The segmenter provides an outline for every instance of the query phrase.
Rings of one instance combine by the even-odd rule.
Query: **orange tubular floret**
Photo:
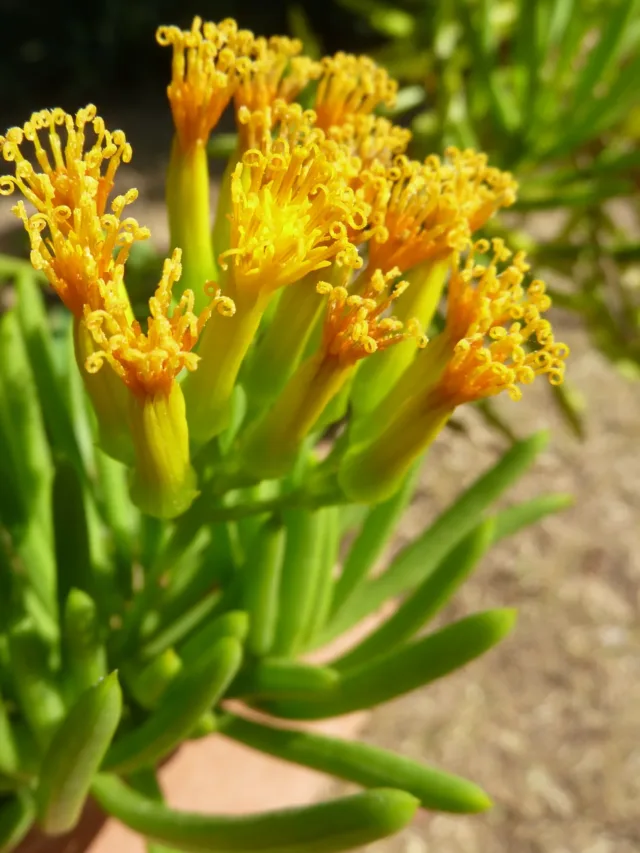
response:
[[[453,354],[433,392],[437,400],[432,404],[452,406],[497,394],[505,389],[514,401],[521,398],[520,385],[530,384],[537,375],[546,375],[552,385],[562,384],[569,349],[566,344],[555,341],[550,322],[540,316],[552,305],[543,281],[533,280],[525,290],[523,279],[529,268],[522,251],[513,256],[501,240],[495,239],[489,244],[487,240],[476,241],[462,269],[454,269],[449,286],[446,334],[453,346]],[[476,264],[476,255],[491,252],[493,256],[487,266]]]
[[[235,21],[227,19],[218,24],[203,21],[195,16],[191,29],[186,32],[174,26],[164,26],[157,28],[156,39],[161,46],[173,47],[172,78],[167,90],[176,130],[181,149],[186,152],[197,144],[204,145],[224,110],[233,96],[243,76],[251,69],[255,38],[249,30],[239,30]]]
[[[443,162],[435,155],[427,158],[423,164],[400,155],[386,172],[389,185],[388,202],[378,207],[379,226],[370,249],[372,264],[383,269],[398,266],[403,272],[423,261],[443,259],[455,251],[463,251],[469,244],[472,233],[500,208],[514,203],[517,185],[510,174],[488,166],[486,155],[467,150],[463,152],[450,148]]]
[[[308,273],[326,267],[333,260],[357,268],[362,262],[349,238],[348,231],[362,229],[367,222],[368,208],[349,185],[360,165],[343,147],[325,137],[314,125],[315,114],[296,105],[277,101],[271,111],[246,114],[247,124],[253,122],[256,147],[246,151],[235,169],[231,184],[231,247],[220,255],[220,264],[230,274],[238,290],[273,290],[297,281]],[[265,128],[276,127],[274,137]]]
[[[102,118],[98,116],[94,105],[88,105],[73,116],[58,108],[34,113],[22,128],[14,127],[8,130],[5,136],[0,137],[0,150],[5,161],[15,164],[15,175],[0,177],[0,194],[8,195],[17,189],[40,213],[54,208],[67,208],[72,211],[79,205],[83,195],[88,194],[94,201],[97,215],[103,215],[114,183],[115,174],[121,162],[128,163],[132,155],[132,150],[122,131],[108,131]],[[32,157],[25,156],[24,148],[28,142],[33,148]],[[43,145],[41,134],[48,144]]]
[[[321,64],[307,57],[298,55],[302,49],[301,40],[275,36],[268,39],[257,37],[254,47],[254,62],[241,72],[239,84],[234,95],[236,114],[242,106],[251,111],[262,110],[272,106],[276,100],[292,102],[309,82],[321,74]]]
[[[356,114],[365,115],[371,113],[378,105],[394,106],[398,85],[396,81],[389,77],[388,73],[367,56],[359,56],[338,52],[334,56],[322,58],[323,71],[319,81],[314,108],[318,117],[317,125],[326,131],[332,126],[342,124]]]
[[[29,217],[23,202],[19,201],[12,210],[22,220],[31,242],[31,262],[35,269],[42,271],[68,309],[78,318],[82,317],[85,304],[93,310],[103,307],[109,293],[124,293],[124,267],[133,243],[148,238],[151,233],[132,218],[121,219],[124,208],[137,198],[137,190],[131,189],[124,195],[115,197],[111,205],[111,212],[98,217],[95,199],[85,193],[80,198],[77,206],[72,210],[65,206],[54,207],[50,199],[43,207],[43,211]]]
[[[393,317],[383,317],[395,299],[401,295],[409,285],[404,281],[391,285],[400,273],[395,268],[384,275],[380,269],[375,271],[362,295],[350,293],[344,285],[334,286],[326,282],[320,282],[317,286],[318,292],[328,296],[327,312],[323,330],[322,349],[327,357],[336,358],[343,364],[352,364],[359,360],[409,338],[414,338],[421,347],[427,343],[416,320],[404,324]]]
[[[181,250],[175,249],[171,258],[165,260],[162,277],[154,295],[149,301],[150,313],[146,335],[138,322],[129,320],[121,304],[114,302],[97,311],[85,307],[84,321],[99,348],[85,362],[88,373],[96,373],[106,360],[133,393],[139,396],[148,396],[168,392],[177,375],[184,369],[194,371],[200,358],[192,351],[206,322],[214,309],[227,316],[234,313],[234,303],[226,297],[221,297],[219,290],[212,288],[212,302],[199,316],[193,312],[194,297],[192,291],[186,290],[171,312],[171,297],[173,285],[181,276]]]

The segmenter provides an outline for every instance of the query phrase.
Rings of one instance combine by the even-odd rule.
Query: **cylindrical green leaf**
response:
[[[253,666],[239,674],[229,690],[229,696],[275,697],[280,698],[301,697],[330,691],[336,687],[339,677],[337,672],[327,667],[314,665],[287,659],[267,658],[259,661]]]
[[[236,638],[224,637],[215,644],[208,655],[200,659],[197,664],[183,672],[175,680],[165,695],[161,704],[144,723],[137,728],[125,734],[113,744],[106,756],[103,768],[123,774],[155,764],[187,738],[198,722],[203,713],[210,709],[223,694],[237,672],[242,661],[242,649]]]
[[[143,647],[140,652],[140,659],[145,660],[151,660],[182,640],[205,623],[203,631],[211,624],[207,622],[213,611],[219,609],[222,596],[221,590],[216,589],[185,611],[166,627],[153,636]]]
[[[16,277],[16,312],[41,404],[43,415],[53,448],[72,462],[79,473],[84,471],[84,463],[76,435],[72,416],[64,393],[60,373],[56,369],[48,313],[44,302],[42,288],[36,280],[33,271],[28,270]]]
[[[416,466],[407,476],[401,488],[388,500],[372,507],[368,512],[361,529],[352,544],[345,560],[342,573],[336,583],[331,610],[334,616],[345,605],[373,567],[396,528],[398,522],[414,492],[420,466]]]
[[[205,737],[213,733],[217,730],[217,716],[210,710],[204,712],[192,730],[189,735],[189,739],[193,740],[198,738]]]
[[[72,588],[89,589],[93,592],[90,548],[87,515],[85,506],[84,487],[77,469],[69,460],[62,459],[57,462],[54,478],[52,504],[53,510],[54,536],[58,583],[58,594],[61,607]]]
[[[64,676],[71,695],[74,699],[105,676],[107,671],[106,651],[102,639],[102,633],[96,603],[87,593],[79,589],[71,589],[65,603],[63,632]]]
[[[515,620],[515,610],[503,609],[475,614],[380,657],[369,663],[345,672],[342,676],[335,691],[329,696],[306,701],[296,700],[266,703],[264,707],[274,715],[292,719],[316,719],[337,716],[354,711],[373,707],[440,678],[463,666],[499,642],[511,629]]]
[[[295,509],[285,514],[287,533],[286,548],[280,586],[280,606],[275,644],[272,650],[275,655],[290,655],[298,651],[303,643],[315,604],[313,594],[320,568],[321,546],[324,529],[324,514],[322,510],[311,511],[304,509]]]
[[[19,754],[7,708],[1,696],[0,697],[0,772],[12,776],[19,772]]]
[[[0,376],[0,435],[5,459],[2,468],[6,467],[11,476],[9,493],[11,497],[9,511],[16,522],[22,522],[14,531],[16,550],[20,553],[33,590],[49,615],[55,617],[57,613],[55,562],[52,547],[53,543],[51,517],[50,490],[53,473],[50,451],[37,392],[16,313],[10,310],[0,317],[0,362],[2,369]],[[7,501],[4,497],[1,501],[3,506]]]
[[[419,801],[403,791],[379,789],[311,806],[244,816],[221,817],[174,811],[136,793],[113,776],[101,775],[94,781],[93,794],[105,811],[136,831],[155,841],[176,846],[189,853],[300,853],[334,853],[359,848],[395,833],[408,824],[414,816]]]
[[[23,714],[41,747],[47,747],[53,733],[65,715],[65,705],[48,666],[48,649],[30,620],[23,620],[9,632],[9,648],[13,678]]]
[[[169,687],[183,667],[182,660],[173,648],[169,648],[140,670],[136,664],[124,667],[126,674],[126,682],[136,700],[142,708],[153,709],[157,705]]]
[[[31,793],[23,789],[0,806],[0,853],[9,853],[14,850],[30,829],[35,819],[35,805]]]
[[[56,733],[43,760],[37,794],[39,821],[46,833],[56,835],[69,831],[76,825],[81,813],[93,779],[104,757],[119,723],[122,709],[122,695],[115,671],[93,687],[88,688],[79,698]]]
[[[494,522],[490,520],[480,524],[447,555],[434,570],[401,604],[391,616],[354,648],[331,664],[341,671],[348,670],[388,653],[417,633],[447,602],[480,560],[493,540]]]
[[[560,511],[573,505],[574,499],[572,495],[559,493],[539,496],[528,501],[522,502],[499,512],[495,515],[494,536],[494,541],[513,535],[523,528],[532,525],[546,516]]]
[[[223,734],[248,746],[279,758],[370,788],[391,787],[406,791],[416,797],[425,809],[462,813],[473,813],[487,810],[491,805],[490,799],[478,786],[457,776],[426,766],[396,753],[356,741],[346,741],[319,734],[289,729],[273,728],[230,715],[222,719],[220,728]]]
[[[336,506],[323,507],[324,518],[323,522],[324,532],[321,544],[321,550],[315,588],[311,593],[311,599],[314,604],[304,634],[303,646],[307,648],[313,644],[313,639],[320,629],[324,626],[331,608],[335,588],[334,571],[338,558],[340,543],[340,508]]]
[[[261,656],[269,653],[273,644],[279,618],[278,599],[285,549],[286,531],[280,519],[272,516],[255,535],[253,546],[250,550],[244,572],[244,603],[249,616],[249,632],[247,642],[248,648],[256,655]]]
[[[356,596],[336,614],[322,634],[322,641],[327,642],[344,632],[387,601],[412,589],[432,572],[443,557],[480,522],[487,508],[528,468],[547,442],[547,433],[540,432],[523,441],[514,444],[492,468],[478,479],[443,513],[419,536],[402,549],[386,571],[361,586]]]
[[[225,613],[217,617],[186,640],[184,644],[179,647],[179,654],[185,665],[189,665],[195,662],[204,654],[220,639],[224,637],[232,637],[243,643],[247,637],[249,626],[249,618],[247,612],[238,610]]]

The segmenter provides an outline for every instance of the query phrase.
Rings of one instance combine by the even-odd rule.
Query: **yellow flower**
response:
[[[105,213],[116,170],[121,161],[129,162],[132,151],[121,132],[110,133],[95,112],[95,107],[89,106],[74,117],[58,109],[34,114],[22,129],[12,127],[0,141],[4,160],[15,163],[15,175],[0,178],[3,194],[10,194],[17,188],[36,209],[37,213],[29,215],[23,200],[18,201],[12,210],[22,221],[30,239],[32,265],[45,275],[64,303],[76,318],[82,318],[85,303],[97,308],[102,304],[104,289],[109,286],[125,298],[122,284],[124,265],[133,243],[150,237],[148,229],[140,227],[134,218],[122,218],[125,208],[137,198],[137,190],[132,190],[113,199],[110,213]],[[32,143],[40,171],[25,157],[22,148],[26,140]],[[50,153],[42,146],[38,134],[43,128],[47,128]],[[85,152],[89,122],[97,139]],[[63,124],[66,132],[64,144],[57,129]]]
[[[309,82],[320,75],[322,68],[319,63],[305,56],[299,56],[302,46],[301,40],[275,36],[268,39],[257,38],[254,45],[254,60],[251,65],[242,70],[239,83],[234,95],[234,100],[237,117],[243,108],[250,113],[258,111],[263,113],[278,100],[291,103]],[[245,125],[238,119],[238,129],[241,139],[241,149],[251,147],[248,139],[244,138]]]
[[[293,285],[302,289],[308,276],[335,263],[351,268],[361,267],[362,261],[350,237],[350,232],[363,228],[367,221],[368,206],[349,185],[359,166],[359,161],[314,126],[315,114],[277,100],[271,110],[247,114],[252,123],[256,146],[244,152],[231,178],[230,247],[219,256],[224,288],[236,303],[237,313],[230,324],[210,323],[203,337],[200,350],[204,367],[184,384],[193,434],[198,442],[205,442],[225,428],[229,421],[231,396],[243,359],[253,341],[266,306],[276,290]],[[215,376],[207,365],[217,365]]]
[[[550,322],[540,316],[552,306],[543,281],[535,280],[524,290],[522,282],[529,267],[522,252],[513,257],[502,241],[494,238],[490,247],[488,241],[477,241],[463,267],[453,271],[449,285],[446,337],[454,352],[432,392],[433,406],[457,405],[506,391],[514,401],[522,397],[520,385],[530,384],[537,375],[546,375],[550,384],[557,385],[563,382],[568,347],[554,340]],[[476,264],[475,254],[484,254],[490,250],[494,253],[491,261],[487,267]],[[499,273],[497,265],[511,260],[509,264]],[[533,342],[533,349],[529,351],[526,344]]]
[[[369,169],[374,162],[387,167],[391,166],[396,156],[404,153],[411,139],[411,132],[407,129],[395,125],[386,118],[365,114],[355,114],[347,117],[343,123],[329,127],[326,132],[328,137],[347,147],[352,154],[360,158],[363,169]]]
[[[107,213],[108,197],[118,165],[131,159],[131,149],[121,132],[109,133],[92,105],[72,116],[58,109],[35,113],[22,129],[13,127],[2,140],[2,153],[6,161],[15,163],[15,175],[0,178],[1,191],[8,194],[18,189],[37,210],[30,215],[23,201],[19,200],[12,210],[22,221],[30,239],[32,265],[42,272],[74,317],[74,338],[76,357],[81,365],[93,349],[93,343],[83,326],[85,305],[94,310],[103,308],[106,300],[117,299],[128,316],[132,316],[124,283],[124,265],[134,242],[148,238],[148,229],[140,227],[135,219],[123,216],[125,210],[138,196],[134,189],[113,199]],[[131,440],[126,422],[126,391],[109,369],[97,382],[82,369],[84,382],[97,414],[101,445],[106,452],[123,461],[129,461],[132,454]],[[24,155],[26,141],[32,144],[37,167]],[[38,133],[45,130],[50,152],[42,144]],[[64,126],[64,138],[59,132]]]
[[[510,174],[488,166],[486,155],[450,148],[443,162],[435,155],[427,158],[422,164],[400,156],[387,171],[390,189],[387,203],[379,210],[381,226],[370,242],[370,261],[373,267],[385,270],[397,265],[403,273],[420,263],[445,258],[455,251],[462,251],[469,245],[470,235],[485,223],[495,211],[514,202],[517,185]]]
[[[147,514],[172,519],[186,510],[197,495],[196,476],[190,464],[189,438],[184,397],[176,379],[181,370],[194,371],[200,358],[192,350],[213,309],[225,314],[232,313],[233,304],[215,290],[209,307],[198,316],[193,312],[194,294],[187,289],[171,312],[172,287],[181,275],[180,252],[177,248],[170,259],[165,260],[162,277],[154,295],[149,301],[150,314],[146,334],[137,320],[130,321],[122,304],[115,298],[98,311],[85,307],[85,324],[98,348],[86,359],[85,368],[91,374],[97,374],[106,361],[130,391],[128,417],[135,454],[132,483],[132,499]]]
[[[265,120],[265,127],[276,126],[275,137],[263,132],[258,146],[244,153],[233,174],[231,188],[231,246],[219,256],[222,269],[229,269],[230,284],[240,292],[270,292],[299,280],[310,272],[328,266],[334,259],[354,267],[362,264],[349,240],[348,229],[362,229],[367,221],[367,207],[349,186],[349,181],[357,174],[358,164],[343,147],[329,140],[315,127],[313,111],[304,112],[300,106],[276,102],[271,121]]]
[[[85,305],[84,321],[99,348],[87,359],[86,368],[91,373],[97,372],[106,360],[125,384],[135,395],[142,396],[168,392],[178,374],[184,369],[194,371],[200,357],[192,351],[203,328],[214,308],[227,316],[233,313],[233,303],[217,290],[213,291],[211,304],[197,317],[193,311],[193,292],[185,291],[171,312],[171,296],[174,283],[179,280],[181,273],[181,252],[177,248],[170,259],[165,260],[162,277],[153,297],[149,301],[150,315],[146,334],[137,320],[130,320],[123,304],[116,299],[109,300],[103,308],[95,310]]]
[[[334,56],[322,58],[323,71],[319,81],[314,107],[317,114],[317,126],[325,130],[335,125],[343,124],[356,114],[366,115],[372,112],[378,105],[394,106],[398,85],[396,81],[389,77],[388,73],[367,56],[359,56],[338,52]]]
[[[377,270],[363,294],[350,294],[345,285],[351,273],[348,268],[342,271],[345,284],[335,286],[325,282],[318,283],[318,292],[329,297],[319,350],[302,363],[273,405],[250,430],[238,454],[248,472],[265,477],[277,477],[291,467],[303,441],[328,405],[354,373],[357,362],[413,337],[422,347],[425,343],[418,324],[411,322],[404,325],[391,316],[385,316],[393,301],[405,291],[407,282],[399,282],[391,289],[391,282],[398,277],[398,269],[385,274]]]
[[[551,384],[561,384],[564,376],[564,362],[569,353],[567,345],[555,341],[550,322],[541,316],[552,305],[543,282],[534,279],[526,289],[522,283],[529,268],[522,252],[512,256],[502,240],[494,239],[491,244],[485,240],[477,241],[463,264],[454,263],[449,286],[446,327],[413,361],[396,385],[369,417],[370,430],[367,437],[361,431],[343,459],[338,477],[344,492],[353,500],[382,500],[392,494],[415,458],[432,442],[457,406],[506,391],[514,401],[521,398],[521,385],[531,384],[537,375],[546,375]],[[493,254],[487,264],[478,264],[477,255]]]
[[[242,76],[251,66],[251,57],[255,41],[253,34],[246,30],[239,30],[235,21],[227,19],[218,24],[195,17],[190,30],[184,31],[175,26],[160,26],[155,36],[160,46],[171,46],[173,50],[172,79],[167,91],[179,143],[183,151],[187,151],[196,144],[205,145],[211,132],[233,96]]]
[[[37,210],[46,213],[49,209],[68,210],[70,214],[81,203],[83,194],[89,193],[94,199],[98,217],[105,213],[108,197],[112,190],[116,171],[121,162],[128,163],[133,152],[122,131],[108,131],[102,118],[97,115],[95,106],[90,104],[76,113],[75,117],[58,108],[34,113],[22,128],[16,127],[9,129],[4,137],[0,137],[0,148],[5,161],[15,163],[15,176],[6,176],[0,179],[0,194],[10,194],[17,188]],[[28,142],[33,149],[33,155],[39,168],[34,166],[22,149]],[[59,229],[71,224],[70,215],[65,220],[60,218]],[[41,143],[40,132],[47,137],[48,148]],[[95,137],[89,145],[87,135]],[[58,131],[64,127],[64,136]]]

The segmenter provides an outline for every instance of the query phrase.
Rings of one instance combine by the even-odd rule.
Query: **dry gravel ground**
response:
[[[637,385],[617,375],[568,318],[559,317],[563,335],[573,348],[568,374],[587,402],[588,437],[580,444],[563,427],[543,386],[527,389],[523,402],[500,401],[500,408],[522,436],[539,427],[552,427],[551,447],[507,498],[511,501],[554,490],[574,493],[576,506],[525,531],[493,550],[443,615],[444,622],[483,608],[515,605],[521,614],[515,631],[501,646],[455,675],[373,712],[365,739],[476,780],[488,790],[497,804],[487,815],[469,817],[424,815],[399,837],[368,847],[369,853],[636,853],[640,848],[640,491],[640,396]],[[395,547],[420,528],[499,455],[503,442],[472,410],[462,415],[469,435],[448,431],[434,446],[418,497],[403,524]],[[170,138],[166,118],[155,121],[156,112],[134,108],[117,118],[134,142],[136,166],[147,165],[143,173],[127,176],[129,186],[136,181],[142,193],[134,214],[152,229],[159,246],[166,241],[165,217],[161,205],[164,143]],[[0,210],[4,230],[3,249],[15,244],[6,199]],[[332,782],[322,796],[345,789]]]

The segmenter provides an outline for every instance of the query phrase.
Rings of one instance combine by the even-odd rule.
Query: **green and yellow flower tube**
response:
[[[390,497],[398,488],[414,460],[429,447],[457,406],[506,391],[516,401],[521,395],[520,385],[530,384],[537,375],[546,375],[551,384],[561,384],[568,347],[554,339],[550,323],[541,316],[551,305],[543,282],[534,279],[526,289],[522,283],[529,268],[522,252],[513,256],[501,240],[495,239],[490,246],[487,240],[476,241],[465,260],[454,262],[447,296],[447,323],[444,331],[430,342],[416,357],[402,376],[371,414],[369,435],[364,439],[358,434],[341,461],[338,476],[340,485],[350,500],[377,502]],[[490,262],[485,265],[478,263],[475,256],[491,252]]]
[[[265,478],[280,476],[292,467],[304,441],[326,408],[352,376],[359,361],[367,357],[376,357],[389,347],[412,338],[423,343],[418,324],[411,321],[404,325],[393,317],[385,316],[393,301],[404,292],[406,283],[397,284],[392,292],[388,282],[398,277],[396,269],[386,276],[379,270],[371,277],[369,285],[362,295],[350,293],[344,285],[333,286],[325,282],[318,284],[318,292],[329,297],[320,348],[301,364],[273,405],[249,431],[240,446],[238,457],[247,472]],[[346,283],[352,273],[348,267],[342,273]]]

